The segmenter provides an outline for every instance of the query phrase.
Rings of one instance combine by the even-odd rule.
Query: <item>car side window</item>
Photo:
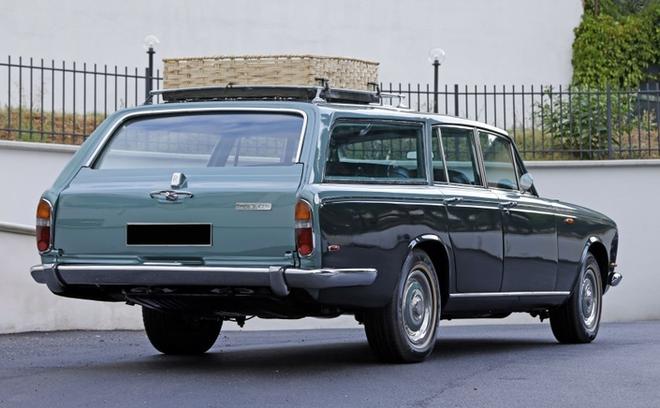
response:
[[[479,139],[482,152],[486,175],[487,183],[489,187],[494,188],[518,190],[517,176],[512,154],[511,143],[506,138],[485,132],[479,131]]]
[[[325,181],[380,182],[417,183],[425,181],[423,146],[423,125],[409,122],[356,122],[342,121],[335,124],[330,137],[328,158],[325,169]]]
[[[435,127],[432,134],[432,160],[433,182],[447,182],[446,172],[445,169],[442,151],[442,147],[440,141],[440,132],[439,128]]]
[[[469,128],[447,127],[441,127],[440,129],[445,161],[447,168],[447,173],[450,183],[470,185],[482,185],[479,174],[474,141],[474,130]]]

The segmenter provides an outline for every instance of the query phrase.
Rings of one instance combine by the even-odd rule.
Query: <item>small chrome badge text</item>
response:
[[[237,202],[235,205],[235,209],[241,211],[268,211],[272,210],[272,203],[261,203],[257,202],[253,203],[247,202]]]

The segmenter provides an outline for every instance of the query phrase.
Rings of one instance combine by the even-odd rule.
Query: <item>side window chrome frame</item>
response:
[[[487,188],[487,185],[484,184],[485,174],[481,157],[481,152],[477,137],[477,130],[475,127],[466,125],[446,124],[439,123],[432,126],[433,129],[438,128],[443,162],[446,180],[445,182],[440,182],[433,180],[433,184],[436,185],[473,188]],[[475,165],[476,176],[479,177],[480,183],[478,184],[464,184],[451,182],[449,178],[448,167],[444,147],[444,143],[442,135],[442,128],[454,128],[468,130],[472,131],[472,147],[475,163],[472,164]]]
[[[441,132],[442,134],[442,127],[445,125],[439,124],[433,124],[430,131],[431,137],[431,143],[429,149],[430,153],[430,177],[432,185],[450,185],[449,179],[447,165],[443,142]],[[434,176],[433,153],[433,139],[437,136],[438,144],[440,150],[441,158],[443,169],[445,176],[445,181],[436,181]]]
[[[334,183],[351,184],[370,184],[393,185],[428,185],[429,175],[427,174],[429,170],[426,159],[428,150],[426,137],[427,129],[427,123],[423,120],[403,120],[395,119],[367,118],[339,117],[334,119],[328,133],[327,141],[325,145],[325,152],[321,168],[321,175],[320,182],[330,184]],[[417,156],[418,164],[419,168],[425,173],[422,176],[414,179],[390,179],[384,178],[381,180],[362,180],[355,178],[335,179],[327,180],[326,175],[327,163],[329,158],[330,152],[329,146],[332,136],[334,130],[337,125],[344,123],[381,124],[386,125],[390,124],[399,125],[408,125],[420,127],[421,133],[421,144],[422,154]],[[419,162],[421,159],[421,167]]]
[[[483,174],[483,180],[485,188],[508,192],[517,192],[522,194],[520,187],[520,176],[518,173],[518,168],[517,157],[513,141],[508,137],[489,130],[479,128],[475,128],[475,137],[477,144],[479,147],[479,152]],[[482,132],[488,135],[491,135],[504,140],[508,144],[509,152],[510,152],[513,166],[516,185],[516,188],[510,189],[489,186],[488,183],[484,157],[479,136],[479,132]]]

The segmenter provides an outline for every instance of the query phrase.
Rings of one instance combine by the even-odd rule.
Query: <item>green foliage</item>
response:
[[[620,91],[610,91],[609,104],[611,114],[610,120],[608,124],[608,98],[607,91],[603,91],[572,86],[569,92],[559,94],[548,88],[542,101],[535,106],[534,114],[544,125],[545,134],[551,136],[553,148],[571,152],[575,158],[584,159],[602,159],[608,157],[609,138],[610,130],[612,135],[611,143],[614,148],[636,129],[643,130],[647,133],[656,131],[656,121],[652,111],[637,111],[645,106],[639,102],[639,93]]]
[[[657,0],[584,0],[584,8],[585,14],[598,15],[603,14],[618,18],[634,14],[643,12]]]
[[[575,40],[573,44],[573,84],[580,86],[594,86],[602,88],[608,85],[615,87],[633,88],[638,86],[647,76],[649,65],[657,64],[660,59],[660,0],[645,0],[616,2],[612,0],[600,0],[600,14],[596,15],[593,8],[594,0],[585,3],[585,14],[580,25],[575,29]]]

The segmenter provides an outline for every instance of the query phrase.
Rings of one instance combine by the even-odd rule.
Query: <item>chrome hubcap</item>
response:
[[[425,272],[420,269],[414,269],[408,277],[405,284],[402,300],[402,305],[403,323],[408,341],[413,348],[424,349],[432,339],[430,338],[433,331],[433,325],[435,321],[434,298],[430,283]]]
[[[580,287],[580,308],[583,321],[587,329],[591,330],[594,329],[597,323],[599,311],[597,288],[595,274],[593,270],[590,268],[585,271]]]

